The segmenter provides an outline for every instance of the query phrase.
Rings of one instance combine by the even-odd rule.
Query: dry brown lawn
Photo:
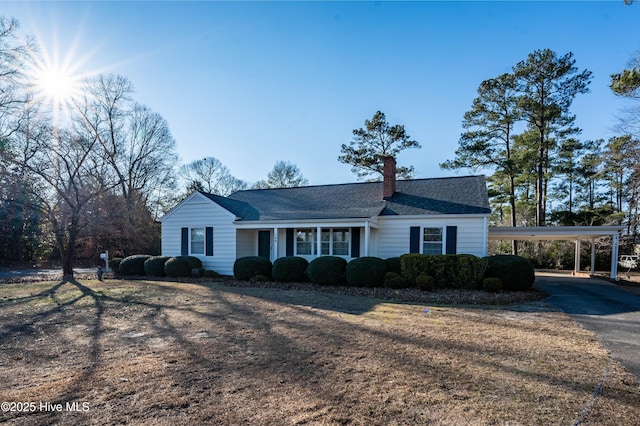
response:
[[[158,281],[85,281],[0,284],[0,401],[14,402],[8,411],[0,414],[0,424],[141,424],[164,425],[227,424],[285,425],[290,424],[378,424],[565,425],[580,424],[615,425],[638,424],[640,417],[640,386],[617,362],[613,361],[592,335],[562,314],[551,312],[518,312],[504,308],[480,309],[383,302],[375,299],[310,291],[225,286],[219,283],[177,283]]]

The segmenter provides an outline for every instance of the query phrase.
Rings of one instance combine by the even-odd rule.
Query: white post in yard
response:
[[[100,258],[105,261],[105,267],[104,272],[111,272],[110,268],[109,267],[109,261],[108,250],[105,250],[105,252],[100,254]]]
[[[581,241],[579,240],[575,240],[575,254],[574,271],[574,275],[576,275],[580,270],[580,261]]]

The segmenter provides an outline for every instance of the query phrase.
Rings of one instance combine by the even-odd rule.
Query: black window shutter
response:
[[[213,256],[213,227],[206,227],[206,238],[205,242],[206,250],[206,256]]]
[[[410,248],[409,252],[412,253],[420,253],[420,227],[410,227]]]
[[[358,227],[352,227],[351,230],[351,257],[357,258],[360,257],[360,228]]]
[[[446,226],[446,254],[457,254],[457,226]]]
[[[294,229],[292,228],[287,228],[286,231],[286,256],[293,256],[294,254]]]
[[[182,228],[181,231],[181,255],[185,256],[189,254],[189,240],[188,236],[189,232],[189,228]]]

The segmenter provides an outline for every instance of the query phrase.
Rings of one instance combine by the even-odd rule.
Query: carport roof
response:
[[[580,246],[581,240],[591,239],[608,236],[612,238],[611,265],[611,271],[610,278],[617,279],[618,258],[619,246],[619,238],[623,228],[622,226],[552,226],[548,227],[489,227],[488,240],[571,240],[576,242],[574,274],[580,271]],[[591,271],[595,271],[595,245],[592,243],[591,260]]]
[[[489,227],[488,240],[582,240],[615,235],[619,235],[624,227],[621,226],[551,226],[547,227]]]

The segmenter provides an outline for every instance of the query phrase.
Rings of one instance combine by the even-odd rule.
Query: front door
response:
[[[258,236],[258,256],[270,259],[270,248],[271,242],[270,231],[259,231]]]

